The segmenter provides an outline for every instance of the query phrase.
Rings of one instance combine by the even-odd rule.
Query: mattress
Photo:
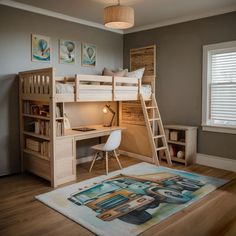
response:
[[[67,84],[61,83],[56,83],[56,93],[61,94],[73,94],[75,91],[75,87],[73,83],[65,83]],[[145,84],[141,86],[141,90],[140,91],[143,96],[144,99],[149,99],[152,93],[152,90],[151,85],[147,85]]]

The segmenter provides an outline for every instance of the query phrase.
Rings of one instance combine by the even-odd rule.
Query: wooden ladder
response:
[[[149,100],[144,100],[142,95],[141,93],[140,98],[143,112],[147,129],[153,156],[153,161],[156,165],[160,165],[157,152],[161,151],[162,149],[165,153],[165,156],[167,161],[169,165],[172,165],[172,163],[170,155],[166,138],[164,129],[159,110],[154,94],[151,95],[151,99]],[[162,146],[158,146],[158,142],[161,138],[162,142]]]

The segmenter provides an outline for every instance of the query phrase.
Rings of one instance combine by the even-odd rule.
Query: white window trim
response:
[[[209,88],[210,82],[208,78],[210,77],[210,73],[209,66],[208,62],[209,62],[210,51],[214,50],[214,52],[219,51],[217,52],[224,51],[227,49],[235,48],[236,46],[236,41],[229,41],[231,42],[217,43],[218,44],[204,45],[203,48],[203,54],[202,75],[202,129],[205,131],[218,132],[236,134],[236,128],[235,126],[229,127],[231,126],[217,125],[213,124],[215,125],[210,124],[208,117],[209,111]]]

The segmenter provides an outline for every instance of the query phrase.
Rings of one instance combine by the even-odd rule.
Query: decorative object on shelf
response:
[[[59,43],[59,62],[62,64],[75,64],[75,42],[68,40],[60,40]]]
[[[87,43],[83,43],[82,46],[82,66],[88,66],[95,67],[96,65],[96,45],[91,44]]]
[[[103,125],[106,127],[111,127],[113,123],[114,118],[116,113],[115,112],[111,107],[110,105],[106,104],[104,108],[103,107],[103,112],[106,113],[108,113],[108,111],[112,113],[112,117],[110,123],[107,125]]]
[[[118,0],[118,4],[107,7],[104,10],[104,25],[109,28],[118,29],[125,29],[130,28],[134,26],[134,9],[130,7],[126,6],[121,6],[120,4],[120,0]]]
[[[66,113],[64,113],[64,128],[67,129],[71,129],[71,127],[70,122]]]
[[[40,35],[32,34],[32,61],[46,62],[50,62],[51,57],[50,52],[51,52],[50,45],[50,38],[46,36]]]
[[[171,157],[176,156],[177,152],[176,147],[170,144],[168,144],[168,146],[170,154]]]
[[[178,132],[176,131],[171,131],[170,134],[170,140],[173,141],[178,141]]]
[[[59,105],[56,105],[55,111],[56,117],[57,118],[61,117],[61,110]]]
[[[177,154],[177,158],[179,158],[183,159],[185,154],[184,151],[178,151]]]

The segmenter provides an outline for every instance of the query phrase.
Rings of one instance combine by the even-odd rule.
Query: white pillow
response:
[[[143,68],[133,71],[127,73],[126,77],[133,78],[138,78],[140,80],[142,79],[145,69],[146,68]],[[130,86],[134,85],[133,84],[125,83],[125,85]]]
[[[123,69],[119,68],[119,69],[114,71],[109,69],[105,67],[102,73],[102,75],[108,76],[112,76],[125,77],[127,74],[128,73],[128,69]],[[121,83],[117,83],[117,86],[121,86],[123,84]],[[108,83],[102,83],[104,85]]]
[[[123,69],[119,68],[119,69],[114,71],[109,69],[105,67],[102,73],[102,75],[109,76],[116,76],[123,77],[127,75],[128,71],[128,69]]]

